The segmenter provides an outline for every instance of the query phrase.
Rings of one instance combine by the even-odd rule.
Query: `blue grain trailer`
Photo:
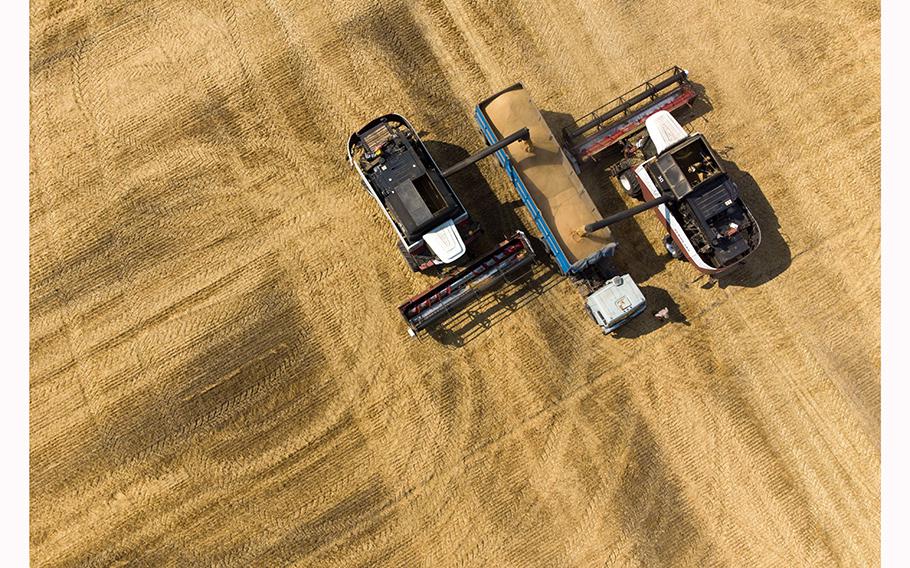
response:
[[[559,143],[521,83],[517,83],[479,103],[475,110],[475,118],[487,142],[492,145],[500,143],[505,134],[527,126],[531,137],[523,144],[517,143],[497,151],[496,156],[532,217],[548,250],[562,273],[578,284],[586,300],[586,309],[606,335],[646,310],[646,301],[630,274],[617,274],[610,263],[617,244],[608,228],[586,232],[585,226],[602,218]]]

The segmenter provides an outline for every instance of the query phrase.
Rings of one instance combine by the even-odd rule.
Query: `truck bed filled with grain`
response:
[[[528,93],[521,85],[516,85],[482,104],[485,115],[499,137],[526,126],[530,132],[530,144],[513,144],[504,150],[510,158],[555,238],[570,262],[574,263],[595,254],[615,241],[607,228],[590,235],[581,236],[584,225],[598,220],[602,217],[562,150],[557,140]]]

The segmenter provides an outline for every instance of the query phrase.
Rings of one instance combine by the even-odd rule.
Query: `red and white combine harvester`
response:
[[[674,258],[687,260],[703,273],[717,275],[743,262],[760,244],[761,234],[758,224],[741,198],[737,187],[702,134],[687,132],[670,113],[691,103],[697,95],[684,69],[673,67],[581,119],[575,125],[564,130],[565,147],[576,168],[589,161],[594,161],[607,150],[619,148],[622,157],[609,168],[627,194],[646,201],[642,204],[584,226],[584,232],[596,231],[652,208],[668,232],[663,244]]]

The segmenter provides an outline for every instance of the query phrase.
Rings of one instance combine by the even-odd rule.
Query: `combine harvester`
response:
[[[528,138],[528,128],[519,129],[496,145],[482,150],[444,171],[440,170],[415,130],[405,118],[394,113],[375,118],[349,137],[346,156],[367,190],[380,206],[397,233],[399,249],[411,270],[424,271],[432,268],[449,269],[467,260],[467,244],[478,235],[480,228],[471,218],[448,182],[447,178],[511,143]],[[480,294],[490,290],[533,261],[534,252],[526,236],[520,230],[492,251],[462,267],[430,289],[410,299],[399,307],[412,335],[453,314]]]
[[[607,335],[645,310],[646,303],[643,295],[629,274],[617,274],[610,263],[617,244],[607,228],[585,231],[581,228],[600,219],[600,214],[552,132],[522,84],[518,83],[479,103],[475,110],[475,118],[491,148],[500,148],[504,139],[502,134],[524,126],[530,130],[530,139],[528,145],[515,145],[497,150],[496,155],[531,215],[560,271],[576,283],[585,298],[587,311]]]
[[[741,263],[759,246],[761,239],[759,226],[741,198],[737,187],[702,134],[688,134],[670,113],[691,103],[696,95],[685,70],[673,67],[582,118],[563,132],[567,153],[576,169],[586,162],[595,161],[609,149],[621,149],[622,157],[609,168],[628,195],[647,200],[644,204],[585,225],[582,232],[594,234],[606,227],[649,209],[654,209],[668,232],[663,245],[674,259],[685,258],[701,272],[715,276]],[[644,127],[646,134],[635,137]]]
[[[399,240],[398,246],[409,267],[415,271],[422,271],[456,262],[465,255],[468,243],[478,236],[480,226],[473,221],[446,179],[450,175],[473,163],[467,160],[445,172],[441,171],[409,122],[398,114],[388,114],[373,120],[350,136],[347,147],[347,156],[350,164],[358,173],[367,190],[380,206],[395,230]],[[520,132],[503,143],[507,144],[521,137]],[[475,156],[475,161],[490,153]]]

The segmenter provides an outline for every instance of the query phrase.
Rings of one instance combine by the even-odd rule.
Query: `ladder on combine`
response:
[[[688,72],[678,66],[674,66],[618,97],[579,119],[575,124],[564,129],[564,147],[568,149],[577,169],[582,162],[594,159],[596,155],[642,129],[648,117],[661,110],[672,111],[690,103],[696,97],[696,93],[688,78]]]

